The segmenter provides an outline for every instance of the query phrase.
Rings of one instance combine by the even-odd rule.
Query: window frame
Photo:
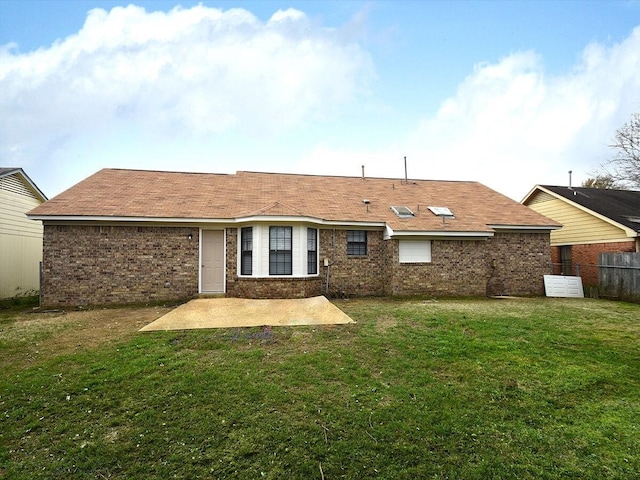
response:
[[[269,226],[269,269],[268,267],[269,276],[289,276],[293,275],[293,227],[289,226]]]
[[[240,253],[240,275],[252,276],[253,272],[253,226],[248,227],[242,227],[241,230]]]
[[[347,230],[347,248],[346,253],[348,257],[358,257],[367,256],[368,252],[368,235],[366,230]],[[361,237],[363,238],[356,238]]]
[[[318,229],[309,227],[307,229],[307,275],[318,275]],[[311,236],[313,236],[313,244],[310,241]],[[313,232],[313,235],[310,234]]]

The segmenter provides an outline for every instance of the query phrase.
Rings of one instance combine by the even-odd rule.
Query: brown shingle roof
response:
[[[109,217],[157,219],[234,219],[258,216],[298,216],[309,217],[328,222],[361,222],[386,224],[396,231],[429,231],[490,232],[490,225],[545,227],[552,228],[560,226],[551,220],[477,182],[416,180],[409,180],[408,184],[398,179],[325,176],[240,172],[234,175],[109,169],[103,169],[31,211],[29,215],[44,219],[55,217]],[[448,207],[456,217],[445,222],[428,210],[428,206]],[[407,206],[415,213],[414,217],[400,218],[391,210],[390,206]],[[363,203],[364,198],[370,201],[368,206]]]

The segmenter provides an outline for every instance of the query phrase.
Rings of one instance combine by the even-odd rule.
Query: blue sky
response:
[[[575,185],[614,153],[607,146],[617,129],[640,109],[640,1],[590,2],[383,2],[246,1],[224,2],[0,0],[0,166],[21,166],[50,198],[103,167],[222,172],[245,170],[360,176],[362,164],[369,176],[399,177],[404,174],[403,157],[407,156],[409,177],[451,180],[477,180],[519,201],[535,184],[566,184],[571,169]]]

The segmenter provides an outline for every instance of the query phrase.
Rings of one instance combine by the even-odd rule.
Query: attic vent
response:
[[[440,207],[428,206],[429,210],[435,215],[440,217],[455,218],[454,214],[453,214],[449,208],[445,207]]]
[[[414,216],[414,213],[408,207],[404,206],[392,206],[391,208],[392,210],[398,217],[403,218],[409,218]]]
[[[555,196],[554,198],[551,194],[545,192],[539,191],[532,198],[527,204],[527,205],[531,205],[545,202],[555,200]]]
[[[16,174],[0,178],[0,190],[4,190],[23,196],[35,199],[38,197],[32,193],[25,185]]]

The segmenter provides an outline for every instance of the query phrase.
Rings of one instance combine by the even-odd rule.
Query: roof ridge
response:
[[[143,169],[110,167],[106,167],[101,169],[101,171],[110,171],[133,172],[149,173],[168,174],[174,174],[197,175],[205,175],[228,176],[234,176],[237,174],[231,173],[202,172],[184,171],[173,171],[167,170],[147,169]]]
[[[267,172],[240,170],[235,175],[254,174],[258,175],[279,176],[313,177],[324,178],[336,178],[360,180],[364,177],[352,175],[331,175],[319,174],[297,173]],[[409,178],[407,182],[426,182],[449,183],[466,183],[481,184],[481,182],[473,180],[453,180],[433,179]],[[398,177],[384,177],[368,176],[363,179],[366,180],[384,180],[404,182],[404,178]]]
[[[592,187],[578,186],[556,185],[546,185],[540,184],[539,186],[547,189],[552,188],[556,188],[561,189],[563,188],[569,190],[584,190],[606,192],[608,191],[613,192],[621,192],[640,193],[640,190],[629,189],[621,188],[604,188]]]

